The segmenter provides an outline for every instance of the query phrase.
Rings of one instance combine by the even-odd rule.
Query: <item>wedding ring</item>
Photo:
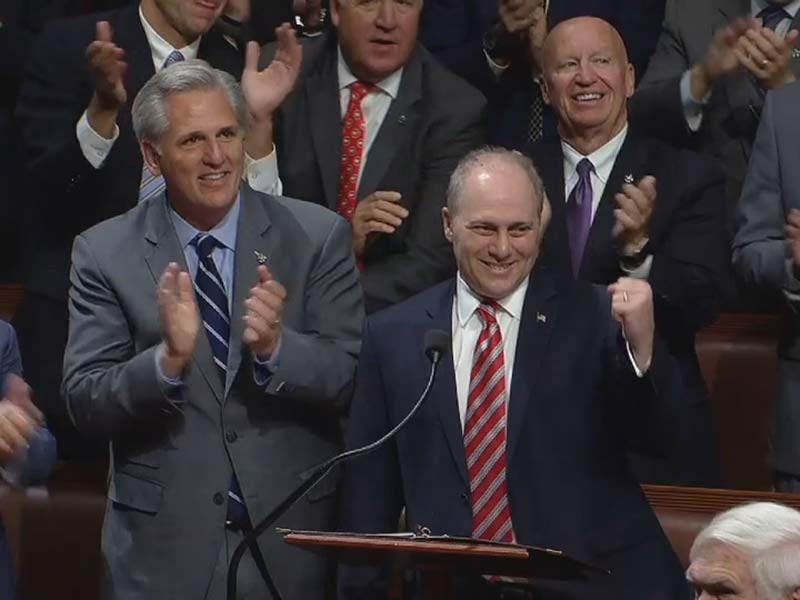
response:
[[[622,294],[622,300],[625,304],[626,303],[629,301],[628,293],[625,291],[623,291]]]
[[[763,69],[763,67],[766,67],[769,62],[768,59],[762,59],[761,63],[760,61],[760,65]]]

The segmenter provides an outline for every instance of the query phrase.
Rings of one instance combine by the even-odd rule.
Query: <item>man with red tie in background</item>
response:
[[[283,191],[287,196],[320,203],[340,213],[353,223],[354,251],[362,267],[362,281],[368,313],[403,300],[453,274],[452,254],[442,234],[439,219],[449,176],[462,156],[483,142],[483,99],[480,94],[444,68],[416,41],[423,0],[336,0],[329,5],[335,30],[313,38],[303,38],[303,64],[298,85],[282,104],[274,121],[274,136]],[[255,156],[267,155],[272,149],[273,115],[266,111],[257,117],[254,137],[264,145],[259,154],[250,143],[249,150]],[[274,50],[267,45],[261,62],[266,64]]]
[[[644,281],[624,277],[605,289],[540,266],[537,260],[547,219],[543,214],[544,187],[530,160],[512,151],[488,148],[468,154],[453,173],[444,212],[444,235],[452,243],[458,268],[457,276],[369,319],[365,328],[347,439],[347,447],[357,447],[380,437],[407,414],[425,386],[429,365],[422,347],[426,332],[436,328],[452,335],[452,352],[445,356],[426,403],[392,442],[346,467],[340,501],[340,530],[362,532],[393,532],[403,505],[411,531],[424,526],[434,533],[561,549],[571,555],[612,571],[612,575],[588,583],[536,585],[536,590],[512,590],[473,577],[456,595],[459,599],[482,600],[508,598],[619,600],[629,599],[668,600],[688,597],[682,569],[627,463],[625,451],[628,446],[647,444],[653,452],[663,451],[671,415],[670,396],[660,396],[656,385],[672,374],[672,359],[655,340],[651,287]],[[340,599],[386,598],[380,571],[343,565],[339,580]]]

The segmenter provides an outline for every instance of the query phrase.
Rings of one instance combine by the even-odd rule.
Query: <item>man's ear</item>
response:
[[[544,77],[541,77],[539,81],[540,81],[540,88],[542,95],[543,102],[548,105],[551,105],[549,90],[548,86],[547,81]]]
[[[151,173],[157,177],[162,175],[160,164],[160,154],[157,148],[149,141],[142,141],[140,146],[144,161]]]
[[[452,244],[453,231],[452,224],[452,215],[447,207],[443,207],[442,210],[443,228],[446,239]]]
[[[544,236],[552,217],[552,208],[549,201],[548,197],[545,195],[542,200],[543,204],[540,217],[540,229],[539,233],[540,241]]]
[[[339,0],[330,0],[329,5],[329,9],[330,13],[331,21],[334,27],[338,27],[339,23]]]

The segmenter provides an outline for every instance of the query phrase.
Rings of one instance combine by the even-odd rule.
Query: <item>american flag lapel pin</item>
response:
[[[264,254],[258,251],[259,250],[254,250],[254,254],[259,265],[266,265],[268,260],[268,257]]]
[[[546,315],[542,313],[537,313],[536,318],[537,318],[537,322],[546,323],[547,319]]]
[[[627,184],[633,184],[634,182],[634,178],[632,174],[626,174],[624,177],[624,182]]]

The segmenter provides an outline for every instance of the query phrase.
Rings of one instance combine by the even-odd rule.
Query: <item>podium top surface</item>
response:
[[[362,534],[330,532],[280,530],[286,543],[312,551],[332,555],[337,561],[352,564],[387,564],[397,568],[419,568],[425,570],[443,570],[456,574],[478,574],[525,578],[562,580],[566,581],[583,580],[594,574],[602,574],[606,571],[574,559],[557,550],[463,538],[409,534]]]

